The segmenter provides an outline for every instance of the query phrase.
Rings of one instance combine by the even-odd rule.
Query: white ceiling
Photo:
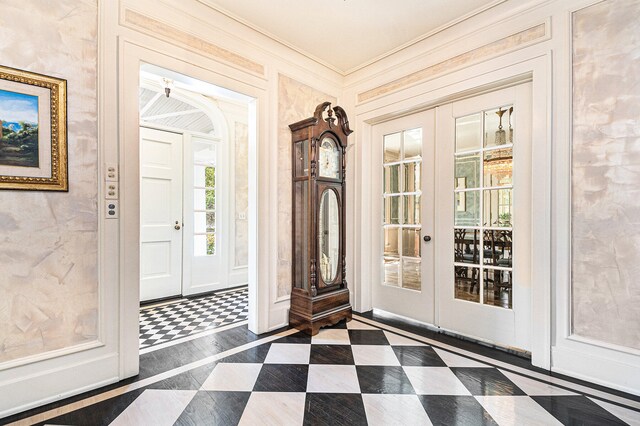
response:
[[[503,1],[499,0],[271,0],[199,0],[239,21],[345,74],[416,41],[440,29]]]

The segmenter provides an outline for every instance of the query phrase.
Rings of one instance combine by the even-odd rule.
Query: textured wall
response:
[[[3,2],[0,17],[0,56],[3,65],[68,79],[68,130],[70,191],[66,193],[0,191],[0,363],[96,339],[98,298],[97,269],[97,139],[96,106],[97,5],[95,0],[58,0],[54,4],[40,0],[24,0],[19,2]]]
[[[248,266],[248,222],[246,217],[248,210],[248,125],[245,123],[235,121],[235,128],[235,218],[235,249],[234,266]],[[238,216],[244,212],[244,220]]]
[[[600,3],[576,12],[573,18],[573,172],[572,223],[573,271],[572,294],[573,332],[578,335],[614,344],[640,349],[640,75],[640,3],[636,0],[613,0]]]
[[[278,267],[277,271],[278,287],[278,297],[290,295],[292,276],[292,243],[291,239],[292,227],[292,181],[291,132],[287,125],[312,116],[317,105],[325,101],[335,103],[337,99],[285,76],[279,75],[278,124],[278,243]]]

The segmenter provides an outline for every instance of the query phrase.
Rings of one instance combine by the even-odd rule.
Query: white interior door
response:
[[[181,295],[182,264],[182,134],[140,127],[141,166],[140,205],[141,235],[140,300],[145,301]]]
[[[226,170],[224,158],[226,158],[222,143],[219,139],[197,135],[188,135],[187,140],[184,166],[186,171],[184,178],[184,215],[185,219],[184,238],[184,268],[183,295],[192,295],[221,289],[228,286],[223,262],[227,257],[224,248],[229,246],[223,242],[229,237],[224,225],[228,219],[229,210],[225,195]]]
[[[380,195],[372,212],[375,229],[372,241],[377,251],[380,267],[374,271],[374,283],[372,291],[373,304],[375,308],[429,323],[434,323],[434,242],[423,240],[432,238],[434,223],[434,109],[376,125],[373,129],[373,140],[378,144],[374,147],[375,159],[372,176],[373,193]]]
[[[527,83],[442,106],[437,108],[437,164],[438,188],[436,277],[437,281],[438,316],[437,322],[440,327],[503,346],[530,350],[531,324],[531,248],[531,84]]]

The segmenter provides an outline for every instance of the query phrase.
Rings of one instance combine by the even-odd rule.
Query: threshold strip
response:
[[[143,311],[159,307],[167,306],[170,305],[190,300],[185,298],[184,298],[180,298],[178,299],[174,299],[162,302],[154,303],[155,304],[145,305],[140,307],[140,311]]]

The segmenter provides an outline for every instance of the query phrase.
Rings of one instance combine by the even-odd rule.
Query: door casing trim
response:
[[[356,126],[355,156],[358,167],[355,173],[355,182],[349,193],[355,194],[355,217],[359,217],[361,221],[348,224],[354,227],[355,249],[361,256],[354,261],[354,311],[363,312],[372,310],[372,268],[378,267],[379,261],[371,244],[371,234],[376,227],[364,212],[371,210],[375,196],[367,183],[371,174],[373,155],[371,151],[374,125],[398,117],[415,113],[439,105],[501,88],[513,86],[528,81],[532,81],[532,140],[537,142],[532,146],[532,169],[536,171],[536,184],[531,187],[532,205],[536,206],[536,213],[532,215],[531,266],[531,352],[533,365],[547,369],[551,367],[551,157],[551,102],[552,96],[550,80],[551,72],[551,51],[546,50],[534,56],[523,57],[523,52],[517,52],[458,71],[446,75],[413,88],[412,93],[392,93],[387,98],[384,107],[376,108],[366,105],[356,106],[355,122]]]

